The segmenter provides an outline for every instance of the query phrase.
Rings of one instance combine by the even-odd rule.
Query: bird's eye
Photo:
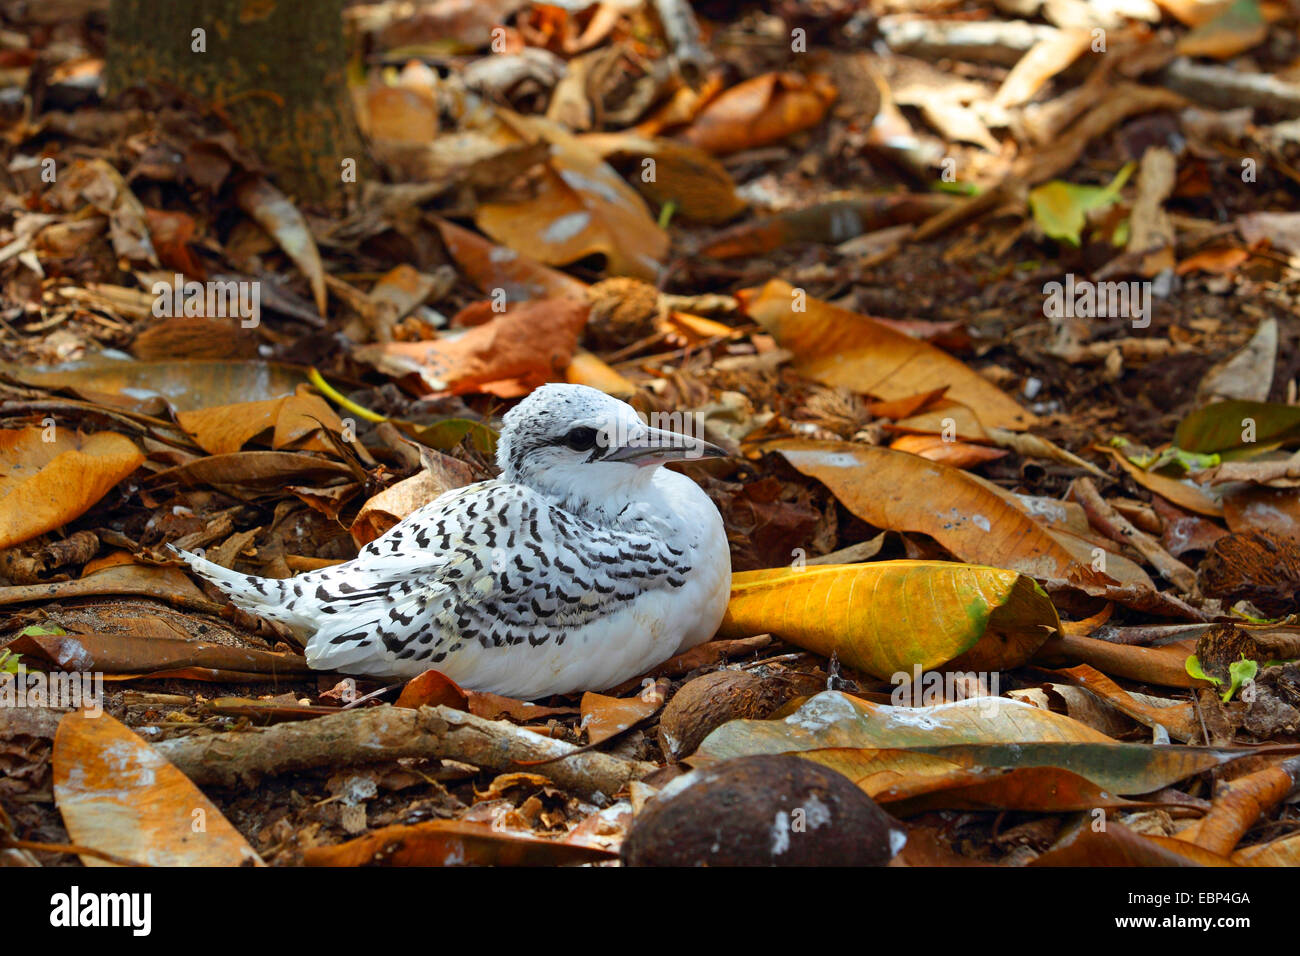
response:
[[[579,427],[571,430],[565,435],[564,443],[569,448],[576,451],[589,451],[597,445],[598,434],[596,430],[588,427]]]

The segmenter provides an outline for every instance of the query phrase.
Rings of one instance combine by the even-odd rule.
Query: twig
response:
[[[15,839],[2,839],[0,843],[0,848],[13,848],[31,851],[58,853],[92,857],[117,866],[143,867],[148,865],[91,848],[74,844],[52,843]]]
[[[1103,500],[1091,478],[1080,478],[1073,481],[1071,495],[1084,509],[1092,525],[1108,537],[1117,542],[1131,544],[1168,580],[1186,594],[1193,594],[1196,588],[1196,577],[1191,568],[1175,558],[1154,539],[1134,526],[1130,521]]]
[[[512,771],[522,762],[562,757],[547,767],[546,774],[557,786],[589,797],[614,795],[628,783],[656,769],[655,765],[622,759],[601,753],[578,753],[573,745],[544,737],[504,721],[490,721],[444,706],[410,709],[385,706],[349,711],[305,722],[282,724],[264,729],[199,736],[160,742],[154,746],[197,784],[231,787],[252,783],[262,776],[322,767],[340,767],[406,758],[447,758],[498,771]]]

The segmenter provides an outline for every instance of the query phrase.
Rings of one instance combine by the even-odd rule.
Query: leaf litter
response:
[[[808,12],[814,54],[771,55],[757,39],[789,31],[780,14],[748,10],[717,22],[684,4],[664,23],[636,4],[600,5],[594,13],[515,2],[490,13],[439,0],[418,13],[386,3],[345,14],[394,69],[357,59],[355,103],[380,175],[329,202],[305,202],[213,118],[184,103],[153,114],[96,97],[69,111],[59,83],[3,134],[8,179],[0,216],[0,695],[100,673],[106,720],[55,707],[0,707],[2,839],[37,862],[318,865],[609,864],[641,818],[662,821],[689,787],[742,787],[761,806],[788,799],[730,761],[791,754],[845,778],[905,825],[881,852],[905,865],[1294,865],[1300,731],[1300,487],[1294,200],[1300,96],[1284,52],[1297,24],[1278,4],[1160,5],[1141,26],[1095,4],[1022,13],[991,4],[972,22],[893,2],[873,44],[829,44],[834,4]],[[732,606],[719,637],[620,687],[535,703],[460,688],[435,671],[400,686],[309,671],[290,636],[230,608],[168,561],[166,544],[197,548],[236,571],[280,578],[342,561],[438,492],[491,476],[494,432],[508,404],[545,381],[585,381],[652,413],[695,413],[732,460],[686,466],[724,514],[736,569]],[[199,297],[168,314],[153,289],[175,278],[258,284],[262,311],[251,324]],[[64,44],[10,13],[6,41],[69,60],[102,44],[102,24],[66,13]],[[4,72],[6,110],[44,82],[21,56]],[[1203,103],[1205,69],[1245,52],[1253,58]],[[199,806],[218,840],[178,841]],[[657,859],[648,822],[624,863]],[[465,74],[441,74],[439,40],[452,43]],[[511,51],[490,53],[491,27],[505,21]],[[1006,816],[1029,836],[1016,845],[998,835]]]

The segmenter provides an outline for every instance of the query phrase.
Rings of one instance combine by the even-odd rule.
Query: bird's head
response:
[[[655,467],[669,461],[725,456],[727,452],[715,445],[682,432],[648,426],[631,406],[591,387],[551,383],[538,388],[505,415],[497,447],[497,460],[505,479],[564,496],[578,489],[590,495],[646,480]]]

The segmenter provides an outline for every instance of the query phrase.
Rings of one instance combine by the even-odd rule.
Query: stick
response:
[[[197,736],[159,742],[155,748],[197,784],[229,787],[254,784],[260,776],[323,767],[338,767],[406,758],[447,758],[498,771],[515,771],[520,763],[564,756],[579,748],[561,741],[554,741],[504,721],[490,721],[444,706],[409,709],[386,705],[258,730]],[[630,761],[600,753],[581,753],[548,764],[545,773],[557,786],[591,797],[611,797],[630,782],[658,768],[652,764]]]
[[[1269,74],[1243,72],[1226,65],[1198,63],[1187,58],[1178,58],[1166,68],[1160,78],[1164,86],[1186,97],[1199,105],[1225,110],[1243,107],[1261,108],[1288,117],[1300,117],[1300,84],[1283,81]]]
[[[1102,499],[1093,482],[1088,478],[1078,478],[1072,484],[1072,496],[1085,510],[1091,524],[1108,537],[1118,542],[1131,544],[1168,580],[1186,594],[1194,593],[1196,586],[1196,576],[1192,569],[1172,556],[1155,540],[1135,527],[1131,522]]]

